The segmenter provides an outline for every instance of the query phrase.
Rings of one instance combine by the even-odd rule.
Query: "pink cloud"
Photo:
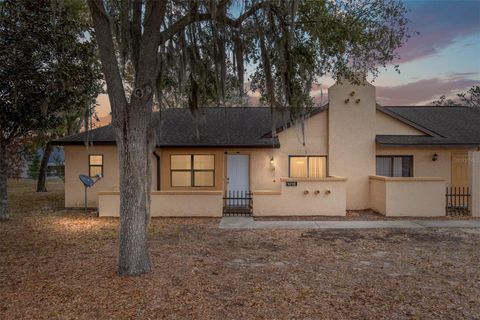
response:
[[[405,62],[437,54],[440,50],[452,44],[459,38],[480,32],[480,2],[476,1],[407,1],[407,7],[412,10],[409,15],[411,22],[410,29],[416,32],[420,32],[420,35],[415,35],[402,47],[397,51],[400,55],[400,62],[405,63]]]
[[[376,88],[377,100],[381,105],[416,105],[421,103],[425,104],[438,98],[439,96],[444,95],[449,96],[456,92],[465,90],[474,85],[478,84],[478,80],[456,77],[452,79],[441,79],[437,78],[421,80],[398,86],[384,87],[380,86]]]

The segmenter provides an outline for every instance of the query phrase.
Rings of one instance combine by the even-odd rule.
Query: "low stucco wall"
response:
[[[377,212],[384,214],[386,213],[386,184],[384,180],[370,178],[370,208]]]
[[[387,216],[413,216],[422,217],[445,216],[445,198],[446,182],[444,178],[426,177],[409,177],[405,178],[395,177],[370,176],[370,194],[371,208]]]
[[[281,178],[282,186],[280,191],[257,190],[253,192],[253,212],[254,216],[316,216],[320,215],[331,216],[346,216],[346,179],[337,177],[328,177],[321,179],[291,179]],[[286,181],[296,181],[298,186],[286,186]]]
[[[470,151],[469,154],[469,171],[470,181],[471,203],[471,208],[472,216],[476,217],[480,217],[480,151]]]
[[[221,191],[202,191],[198,192],[164,191],[152,192],[151,203],[151,217],[221,217],[223,206],[223,196]],[[99,216],[104,217],[118,217],[120,210],[119,192],[99,192],[98,198],[99,200]]]

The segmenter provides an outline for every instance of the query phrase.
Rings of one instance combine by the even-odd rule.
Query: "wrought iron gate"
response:
[[[470,191],[468,187],[446,187],[446,214],[450,216],[465,216],[471,214],[471,207],[470,200],[471,196]]]
[[[224,203],[223,204],[223,216],[251,216],[253,211],[253,202],[252,193],[248,191],[234,191],[230,190],[223,199]]]

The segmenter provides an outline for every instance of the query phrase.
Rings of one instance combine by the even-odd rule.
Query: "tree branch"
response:
[[[132,45],[132,58],[135,72],[138,69],[139,54],[141,35],[141,24],[142,4],[142,0],[133,0],[133,15],[130,33],[131,31]]]
[[[134,99],[140,98],[145,100],[149,100],[154,90],[154,85],[156,78],[156,74],[157,56],[159,44],[158,31],[164,19],[167,1],[165,0],[149,0],[146,5],[146,9],[144,27],[144,31],[140,41],[140,48],[138,62],[138,68],[135,80],[135,88],[139,87],[142,91],[141,97],[135,94],[131,97]],[[150,88],[144,88],[144,86],[150,86]]]
[[[118,126],[120,123],[123,115],[123,111],[127,105],[127,101],[119,68],[117,59],[115,53],[115,49],[110,25],[108,16],[105,11],[103,0],[88,0],[88,4],[91,12],[95,31],[95,35],[98,44],[100,56],[107,86],[108,94],[112,112],[112,124]]]
[[[206,21],[210,20],[214,17],[209,13],[200,13],[200,14],[195,11],[191,11],[191,12],[180,19],[159,34],[160,44],[165,42],[176,34],[181,31],[190,24],[195,22]],[[227,17],[223,17],[226,24],[234,28],[240,27],[243,22],[247,19],[255,14],[259,10],[268,7],[269,3],[268,1],[264,2],[261,2],[254,5],[236,19],[232,19]],[[219,10],[229,2],[227,1],[223,1],[217,6],[217,10]]]

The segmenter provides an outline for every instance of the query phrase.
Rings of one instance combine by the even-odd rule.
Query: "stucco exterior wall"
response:
[[[88,207],[97,207],[98,196],[98,192],[102,190],[118,190],[119,186],[119,167],[116,146],[92,146],[88,147],[82,146],[64,146],[65,160],[65,207],[84,207],[84,187],[79,178],[79,174],[89,174],[89,154],[102,154],[104,163],[104,177],[97,182],[94,186],[88,189]]]
[[[375,92],[375,87],[368,83],[363,86],[355,86],[343,83],[335,85],[329,88],[328,135],[329,139],[328,144],[328,163],[330,175],[347,177],[347,209],[365,209],[369,207],[369,175],[375,174],[375,137],[376,133],[375,122],[376,109]]]
[[[298,182],[296,187],[286,187],[285,182],[291,179],[281,179],[282,184],[281,191],[276,192],[270,191],[254,191],[253,196],[253,212],[254,216],[316,216],[320,215],[331,216],[346,216],[346,179],[330,177],[330,178],[312,180],[304,179],[294,179]]]
[[[103,155],[103,177],[92,187],[87,189],[88,201],[88,207],[98,207],[98,191],[119,191],[119,164],[116,146],[110,146],[64,146],[65,162],[65,207],[69,208],[84,207],[84,187],[79,178],[80,174],[89,174],[89,155],[94,154],[99,154]],[[156,183],[156,159],[152,154],[152,165],[153,189]]]
[[[386,193],[386,183],[379,179],[374,179],[370,178],[370,208],[375,211],[385,214],[386,212],[386,200],[387,202]]]
[[[470,151],[468,157],[469,155],[469,171],[470,181],[471,203],[471,208],[472,216],[480,217],[480,151]]]
[[[300,124],[291,127],[278,133],[281,149],[264,150],[263,152],[256,151],[252,158],[252,190],[281,190],[282,186],[280,178],[289,176],[289,156],[299,155],[322,156],[327,156],[328,163],[328,111],[323,111],[305,120],[304,124],[305,136],[305,146],[303,144]],[[269,162],[272,155],[274,158],[273,165]],[[327,176],[329,174],[327,166]]]
[[[432,177],[403,178],[372,176],[370,178],[370,185],[371,205],[373,209],[387,216],[413,216],[422,217],[445,216],[445,179]]]
[[[222,217],[223,195],[221,191],[176,192],[177,191],[167,191],[163,192],[152,192],[151,201],[151,217]],[[120,210],[119,192],[99,192],[99,216],[104,217],[118,217]]]
[[[376,113],[376,134],[379,135],[425,135],[425,133],[417,129],[394,118],[382,112],[377,110]]]
[[[452,153],[457,152],[467,152],[469,149],[457,149],[435,148],[388,148],[376,147],[376,155],[396,155],[413,156],[413,177],[441,177],[446,180],[447,186],[451,186],[452,162]],[[438,156],[436,161],[432,161],[433,156],[436,152]]]

